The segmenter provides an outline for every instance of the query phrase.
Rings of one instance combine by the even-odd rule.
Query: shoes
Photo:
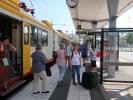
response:
[[[49,93],[49,91],[44,91],[46,92],[41,92],[44,93]]]
[[[64,80],[59,80],[57,84],[58,88],[59,87],[64,83]]]
[[[60,87],[61,85],[61,81],[58,81],[57,86]]]
[[[37,92],[33,92],[33,94],[37,94],[41,92],[38,91]]]
[[[77,86],[77,83],[73,82],[73,85]]]
[[[82,85],[82,83],[80,82],[77,83],[80,85]]]

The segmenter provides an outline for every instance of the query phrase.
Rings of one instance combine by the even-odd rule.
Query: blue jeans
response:
[[[75,75],[77,72],[77,77],[79,80],[80,74],[80,65],[72,65],[72,78],[74,82],[75,80]]]
[[[59,71],[59,81],[62,81],[66,71],[66,64],[62,64],[64,65],[58,65]]]

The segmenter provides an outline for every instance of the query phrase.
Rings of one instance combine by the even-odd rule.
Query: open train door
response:
[[[23,22],[23,27],[22,34],[23,32],[22,40],[23,44],[22,42],[23,54],[23,75],[25,75],[29,73],[31,69],[31,65],[30,61],[31,63],[30,58],[30,24]]]

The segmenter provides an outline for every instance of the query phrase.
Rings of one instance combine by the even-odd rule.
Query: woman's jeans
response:
[[[72,65],[72,78],[74,83],[75,81],[75,75],[77,72],[77,78],[79,83],[80,81],[80,65]]]
[[[59,71],[59,81],[63,81],[63,78],[65,74],[66,70],[66,64],[61,64],[63,65],[58,65]]]

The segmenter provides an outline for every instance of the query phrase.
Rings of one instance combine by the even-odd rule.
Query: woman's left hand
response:
[[[10,42],[9,45],[13,50],[15,52],[17,52],[17,50]]]

